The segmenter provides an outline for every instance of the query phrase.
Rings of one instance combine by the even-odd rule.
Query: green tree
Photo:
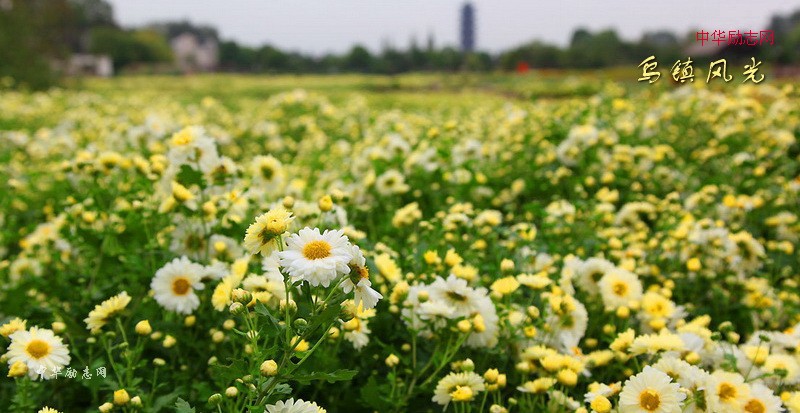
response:
[[[162,35],[152,30],[126,31],[108,27],[101,27],[91,30],[91,53],[106,54],[112,57],[116,71],[136,63],[151,63],[168,62],[172,60],[172,50]]]
[[[11,77],[18,85],[35,89],[42,89],[53,85],[58,79],[57,74],[53,69],[53,64],[59,60],[63,61],[69,55],[69,44],[65,39],[73,38],[75,29],[75,14],[66,0],[12,0],[0,9],[0,77]]]

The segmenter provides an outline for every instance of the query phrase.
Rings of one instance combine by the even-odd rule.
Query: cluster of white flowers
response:
[[[446,279],[438,277],[430,284],[416,284],[410,287],[406,298],[403,304],[402,316],[407,326],[418,331],[424,336],[431,336],[435,330],[445,327],[448,320],[465,319],[471,321],[472,331],[464,344],[473,347],[492,347],[497,344],[498,322],[498,317],[496,309],[485,288],[474,288],[469,286],[466,280],[451,275]]]

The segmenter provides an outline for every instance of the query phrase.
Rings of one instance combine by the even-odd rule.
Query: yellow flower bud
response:
[[[137,323],[135,327],[135,332],[141,336],[145,336],[151,334],[152,330],[152,328],[148,320],[142,320]]]
[[[699,259],[695,257],[688,260],[686,264],[688,270],[694,272],[695,272],[701,269],[702,267],[701,263]]]
[[[457,326],[458,330],[462,333],[467,333],[471,332],[472,328],[472,323],[468,320],[460,320],[457,324]]]
[[[278,366],[275,360],[270,359],[263,362],[260,367],[260,371],[263,376],[273,376],[277,375],[278,371]]]
[[[230,386],[232,387],[228,387],[225,391],[225,395],[230,398],[235,398],[238,394],[238,390],[236,387]]]
[[[325,195],[319,199],[318,205],[321,211],[324,212],[329,212],[333,207],[333,203],[332,199],[330,195]]]
[[[399,361],[399,357],[393,354],[391,354],[385,359],[385,363],[388,367],[392,368],[398,365],[400,360]]]
[[[23,376],[28,373],[28,369],[27,364],[21,361],[17,361],[10,366],[9,371],[7,377],[14,378]]]
[[[606,413],[610,412],[611,408],[611,402],[605,396],[599,395],[594,398],[590,404],[591,408],[598,413]]]
[[[113,403],[118,406],[121,406],[126,404],[130,401],[130,397],[126,390],[124,389],[118,389],[120,390],[116,390],[113,394]]]

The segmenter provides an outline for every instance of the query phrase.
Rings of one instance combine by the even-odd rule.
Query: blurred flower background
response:
[[[568,44],[530,43],[504,46],[495,38],[481,49],[481,16],[492,19],[488,3],[446,3],[456,42],[406,48],[349,45],[342,52],[291,51],[227,39],[206,23],[179,21],[129,26],[115,11],[120,2],[0,0],[0,398],[3,410],[18,412],[437,412],[800,412],[800,210],[800,95],[795,82],[800,14],[761,12],[767,26],[738,27],[738,19],[714,21],[724,29],[772,30],[776,44],[699,46],[696,27],[687,34],[656,29],[633,41],[611,30],[575,29]],[[669,67],[691,52],[695,81],[675,81]],[[736,80],[706,82],[710,62],[725,58]],[[662,75],[656,83],[640,82],[642,60],[656,54]],[[742,67],[752,58],[763,61],[764,82],[742,82]]]

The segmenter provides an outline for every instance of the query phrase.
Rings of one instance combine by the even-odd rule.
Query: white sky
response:
[[[187,19],[192,22],[216,26],[222,38],[253,46],[268,43],[281,48],[315,54],[346,51],[357,42],[376,52],[386,42],[404,50],[414,35],[420,45],[424,45],[429,33],[433,34],[437,46],[458,44],[459,12],[464,0],[133,0],[107,0],[113,5],[116,21],[127,27],[158,21]],[[567,44],[574,29],[581,26],[594,30],[614,27],[623,38],[633,40],[639,38],[643,32],[666,28],[681,35],[691,30],[765,30],[773,14],[790,12],[800,9],[800,0],[650,0],[472,0],[476,10],[476,41],[478,49],[496,52],[536,39],[560,45]]]

